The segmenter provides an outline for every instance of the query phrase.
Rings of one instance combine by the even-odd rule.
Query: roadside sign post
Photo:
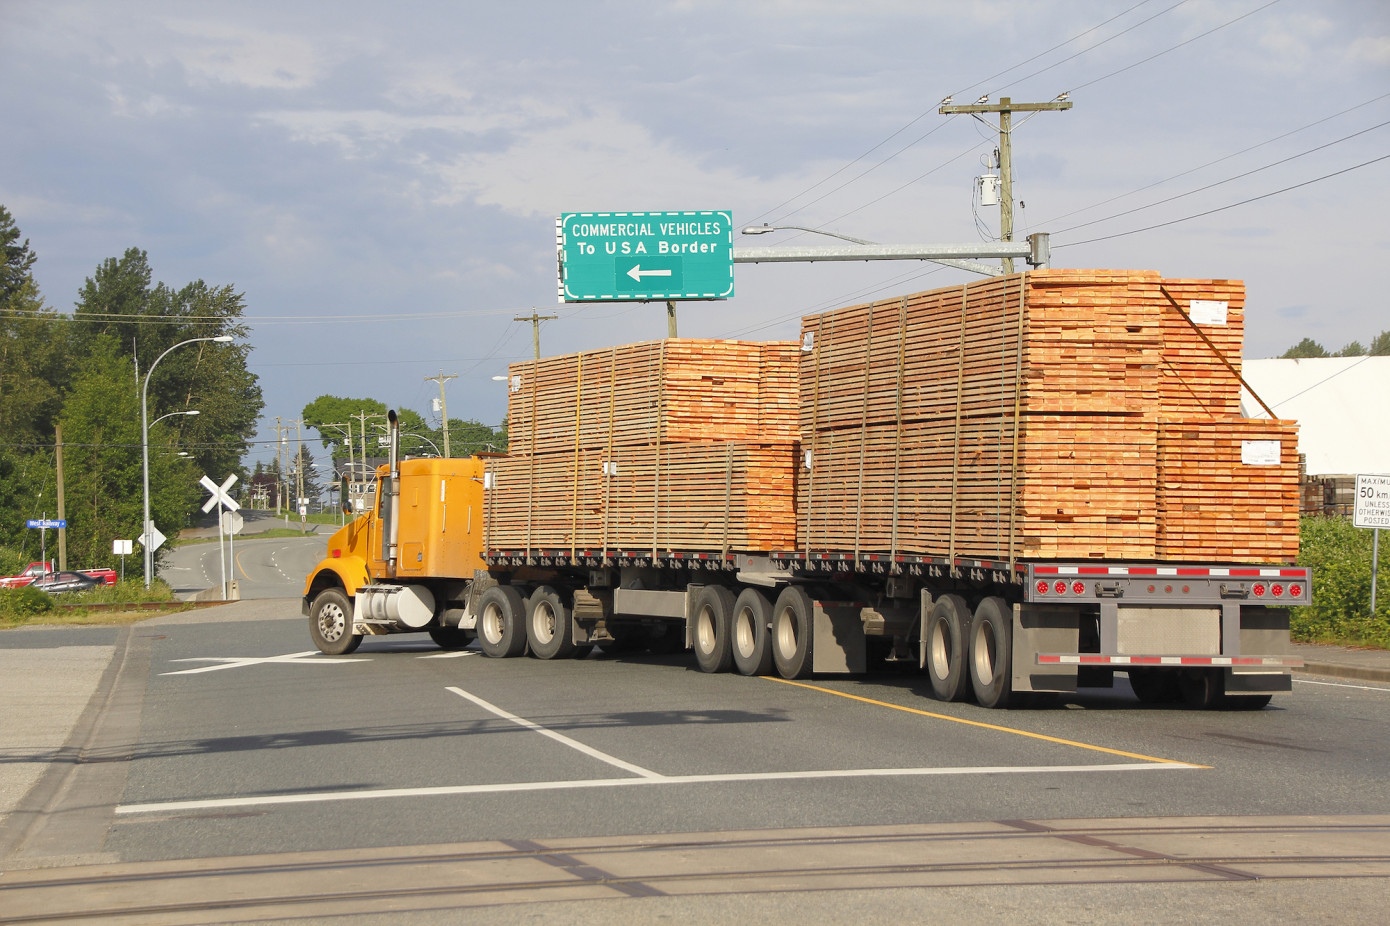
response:
[[[224,555],[224,528],[222,507],[234,513],[240,505],[226,493],[235,484],[238,477],[234,474],[230,474],[220,487],[205,475],[201,477],[200,483],[212,496],[202,505],[202,512],[209,513],[214,506],[219,508],[218,518],[219,536],[219,564],[221,569],[222,587],[222,600],[228,600],[227,570]]]
[[[121,571],[120,575],[122,583],[124,580],[124,573],[125,557],[133,553],[133,541],[128,539],[118,539],[113,540],[112,553],[121,557]]]
[[[46,529],[66,529],[66,519],[47,519],[46,512],[41,519],[29,519],[26,523],[28,528],[36,528],[40,530],[41,540],[41,560],[44,564],[45,573],[47,570],[46,543]]]
[[[663,301],[724,299],[733,296],[734,285],[732,251],[732,211],[568,213],[559,216],[556,223],[559,302]]]
[[[1381,527],[1390,527],[1390,475],[1376,474],[1357,474],[1356,479],[1356,491],[1353,514],[1353,525],[1358,528],[1374,529],[1371,580],[1370,612],[1373,617],[1376,612],[1379,537]]]

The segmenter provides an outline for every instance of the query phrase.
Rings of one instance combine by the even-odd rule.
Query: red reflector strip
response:
[[[1213,656],[1166,656],[1075,654],[1038,654],[1035,662],[1040,665],[1169,666],[1226,667],[1300,667],[1305,664],[1300,657],[1235,657]]]

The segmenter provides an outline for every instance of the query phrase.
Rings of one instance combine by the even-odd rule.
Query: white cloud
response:
[[[166,55],[177,61],[196,82],[231,84],[260,89],[302,89],[313,85],[322,77],[328,65],[321,50],[308,38],[265,30],[250,29],[225,21],[181,19],[168,19],[162,24],[179,39],[154,58]]]

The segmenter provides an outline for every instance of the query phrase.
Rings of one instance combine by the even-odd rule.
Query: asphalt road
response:
[[[325,554],[327,540],[333,529],[327,526],[321,526],[322,533],[310,532],[301,537],[265,538],[252,531],[219,544],[215,531],[198,542],[182,545],[169,551],[159,574],[174,590],[179,598],[188,599],[203,591],[220,587],[225,570],[228,579],[235,579],[240,599],[256,599],[290,597],[302,593],[306,575]],[[263,530],[284,525],[281,519],[270,518],[247,522],[248,527],[257,526]]]
[[[1216,915],[1224,922],[1261,922],[1298,908],[1301,919],[1378,923],[1390,898],[1390,685],[1301,678],[1265,711],[1232,713],[1143,708],[1125,690],[1084,692],[1048,709],[1002,713],[930,700],[922,677],[904,672],[802,683],[699,673],[683,657],[488,660],[471,650],[444,654],[420,635],[368,639],[354,655],[332,659],[314,652],[295,599],[239,603],[124,629],[38,629],[0,637],[0,647],[43,653],[108,648],[113,657],[63,763],[52,763],[23,806],[0,826],[0,923],[14,910],[76,908],[91,916],[133,911],[131,921],[209,922],[216,914],[249,921],[342,913],[446,923],[459,906],[479,907],[493,922],[784,919],[818,910],[822,920],[979,916],[1103,923],[1142,903],[1146,922]]]

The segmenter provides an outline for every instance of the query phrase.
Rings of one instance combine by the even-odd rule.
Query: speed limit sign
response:
[[[1390,528],[1390,475],[1371,475],[1359,474],[1356,478],[1356,490],[1353,514],[1353,525],[1358,528]]]

